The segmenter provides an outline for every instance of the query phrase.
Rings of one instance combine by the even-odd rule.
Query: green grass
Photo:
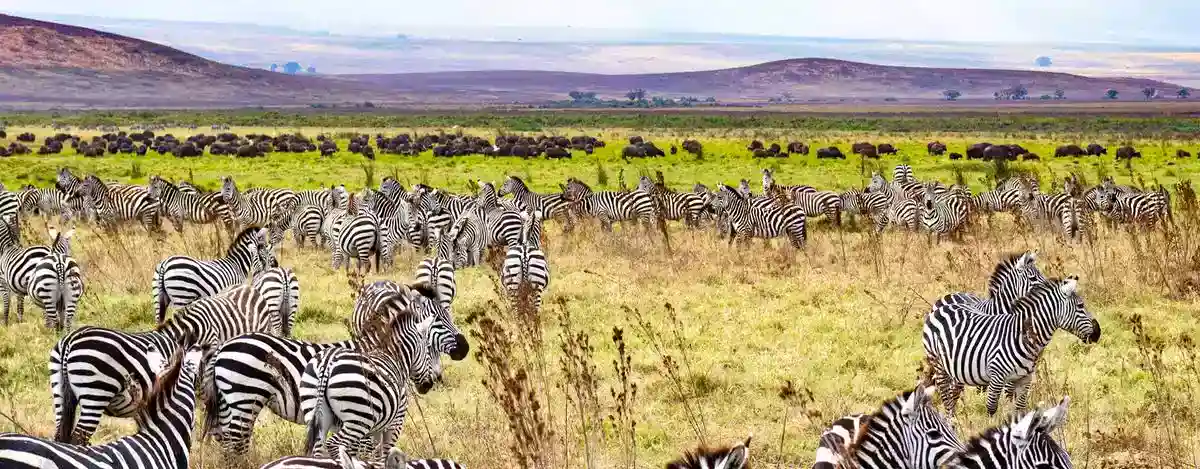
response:
[[[520,330],[526,319],[500,307],[490,267],[459,270],[454,318],[471,335],[473,353],[465,362],[445,362],[446,386],[421,398],[421,410],[412,409],[399,445],[411,455],[452,457],[476,468],[516,467],[505,409],[488,391],[488,364],[503,359],[509,371],[526,370],[547,434],[538,439],[547,467],[617,467],[660,467],[700,441],[722,445],[754,435],[751,457],[759,468],[810,465],[819,433],[829,422],[848,412],[866,412],[913,384],[923,355],[919,331],[929,303],[949,291],[984,291],[987,276],[1001,253],[1038,248],[1041,268],[1050,275],[1080,274],[1083,294],[1105,333],[1098,345],[1086,346],[1070,335],[1060,334],[1043,356],[1030,402],[1054,403],[1065,393],[1073,398],[1070,421],[1060,436],[1079,467],[1182,467],[1196,457],[1200,382],[1194,343],[1200,263],[1200,217],[1178,212],[1172,236],[1102,229],[1096,245],[1063,245],[1053,235],[1019,232],[1004,214],[971,229],[963,243],[930,244],[923,235],[890,232],[876,239],[855,228],[840,231],[818,220],[810,228],[810,245],[800,253],[780,242],[731,248],[710,229],[691,231],[672,225],[669,254],[659,239],[631,227],[606,235],[589,225],[569,237],[549,223],[546,246],[554,274],[536,330],[544,341],[541,348],[497,355],[495,339],[481,332],[488,318],[524,344],[533,340]],[[520,174],[537,190],[550,191],[571,175],[595,183],[602,167],[612,189],[622,168],[630,186],[639,174],[663,170],[670,185],[680,188],[746,178],[757,191],[762,167],[778,167],[779,182],[833,188],[861,186],[873,170],[911,162],[918,178],[954,181],[957,170],[976,191],[986,186],[991,165],[926,157],[923,143],[936,137],[957,151],[974,140],[1016,141],[1044,156],[1041,163],[1015,163],[1014,168],[1039,173],[1044,185],[1076,168],[1093,183],[1101,173],[1115,175],[1119,182],[1195,180],[1198,161],[1175,161],[1173,149],[1196,143],[1135,141],[1146,156],[1130,169],[1110,159],[1052,159],[1056,139],[1017,139],[995,134],[956,135],[929,130],[915,136],[774,129],[689,131],[587,128],[610,141],[608,149],[568,161],[380,156],[374,174],[463,191],[466,179],[502,180],[506,174]],[[353,191],[364,185],[361,156],[271,155],[267,159],[140,157],[27,156],[0,160],[0,180],[10,187],[27,182],[47,185],[60,165],[126,181],[136,161],[144,174],[193,179],[212,189],[221,175],[232,174],[240,184],[308,188],[343,182]],[[151,328],[150,278],[155,262],[174,253],[216,257],[225,247],[210,228],[193,228],[155,240],[137,228],[113,238],[81,226],[74,246],[89,288],[80,305],[80,322],[130,330]],[[40,312],[33,306],[24,322],[0,329],[0,431],[22,429],[42,436],[53,434],[46,356],[56,338],[40,326]],[[302,283],[302,307],[295,335],[310,340],[340,340],[353,303],[346,275],[328,270],[328,253],[299,249],[289,240],[279,249],[280,262],[295,269]],[[816,146],[866,140],[899,144],[902,156],[873,161],[817,161],[814,157],[756,161],[743,148],[754,134],[785,143],[790,135]],[[663,145],[686,136],[699,136],[707,149],[703,161],[684,155],[624,164],[617,156],[623,137],[637,132]],[[300,451],[304,429],[265,415],[255,434],[253,465]],[[629,377],[638,389],[628,413],[622,414],[614,397],[623,384],[614,370],[613,328],[622,328],[630,360]],[[984,397],[969,390],[960,406],[959,431],[965,438],[1001,420],[984,415]],[[193,467],[211,469],[235,467],[209,443],[197,443]],[[405,282],[421,255],[404,252],[394,268],[376,276]],[[107,419],[95,441],[106,441],[132,431],[132,422]],[[593,381],[568,378],[563,362],[594,366]],[[562,352],[563,336],[579,333],[589,340],[584,352]],[[45,220],[33,219],[26,230],[26,241],[42,240]],[[579,406],[566,399],[591,386],[596,404]],[[622,438],[623,418],[636,421],[634,445]],[[595,413],[604,423],[586,427],[579,416]],[[800,396],[780,398],[789,381]],[[548,129],[573,134],[580,129]]]

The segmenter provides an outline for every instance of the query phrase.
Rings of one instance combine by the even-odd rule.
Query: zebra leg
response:
[[[343,421],[339,429],[332,434],[324,441],[325,455],[338,454],[339,449],[349,446],[350,452],[355,453],[365,446],[369,448],[369,442],[372,440],[368,436],[369,429],[365,422],[360,422],[352,419]],[[355,454],[356,457],[362,458],[363,454]]]
[[[110,403],[108,399],[111,396],[90,394],[79,396],[79,414],[71,438],[73,444],[83,445],[87,445],[98,427],[102,416]]]
[[[1028,403],[1028,396],[1031,385],[1033,373],[1019,379],[1012,384],[1011,392],[1014,399],[1015,408],[1014,412],[1018,414],[1023,412],[1026,410]]]
[[[999,377],[1001,373],[989,370],[991,378],[987,387],[987,412],[989,416],[994,416],[998,408],[1000,398],[1005,386],[1004,379]]]
[[[6,287],[0,286],[0,301],[3,301],[3,321],[6,326],[9,325],[10,310],[9,291]]]
[[[19,322],[23,322],[25,302],[25,295],[20,294],[14,292],[17,312],[17,318]]]

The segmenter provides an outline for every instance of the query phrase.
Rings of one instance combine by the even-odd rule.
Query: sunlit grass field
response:
[[[1052,235],[1019,231],[1006,213],[978,223],[961,243],[932,244],[925,235],[890,231],[875,239],[857,225],[840,229],[812,220],[807,248],[799,252],[778,241],[731,248],[710,229],[690,230],[672,224],[668,240],[630,225],[607,235],[590,225],[566,235],[551,221],[545,245],[554,273],[536,331],[543,341],[534,353],[518,353],[506,366],[527,368],[545,433],[537,442],[545,467],[659,467],[701,442],[725,445],[752,435],[751,458],[759,467],[800,467],[811,463],[820,430],[846,412],[867,412],[915,383],[922,360],[920,326],[932,300],[952,291],[983,291],[992,268],[1002,254],[1038,248],[1040,268],[1051,276],[1079,275],[1087,306],[1097,317],[1105,335],[1093,346],[1061,333],[1043,355],[1030,402],[1056,403],[1063,394],[1073,397],[1069,424],[1060,438],[1079,467],[1192,467],[1198,455],[1196,400],[1200,382],[1193,336],[1197,332],[1200,259],[1200,217],[1178,210],[1172,235],[1100,228],[1096,244],[1064,245]],[[694,183],[749,181],[757,193],[762,168],[775,168],[779,182],[837,189],[865,186],[873,170],[889,174],[896,163],[912,164],[917,178],[966,183],[978,192],[995,181],[995,165],[926,156],[925,142],[937,139],[959,152],[973,142],[1019,143],[1042,156],[1041,162],[1012,162],[1007,169],[1037,173],[1044,189],[1074,170],[1092,182],[1111,174],[1120,183],[1169,185],[1197,178],[1200,162],[1173,158],[1177,147],[1196,152],[1200,144],[1188,141],[1134,141],[1145,157],[1128,165],[1110,157],[1054,159],[1054,145],[1098,141],[1114,152],[1119,143],[1096,136],[1078,140],[988,134],[894,135],[774,129],[694,132],[617,129],[545,129],[547,135],[598,135],[609,143],[590,157],[577,151],[573,160],[379,155],[373,164],[347,152],[323,160],[316,154],[271,154],[262,159],[118,155],[92,159],[71,155],[0,158],[0,180],[12,191],[24,184],[51,185],[58,167],[143,184],[152,174],[216,189],[221,176],[233,175],[241,186],[314,188],[343,182],[352,191],[391,175],[406,185],[421,182],[462,192],[471,178],[501,183],[507,174],[521,175],[536,191],[550,192],[571,175],[604,190],[662,171],[669,186],[689,190]],[[135,227],[114,237],[80,226],[73,246],[88,285],[77,322],[134,331],[153,328],[150,287],[154,264],[172,254],[218,257],[229,240],[210,227],[192,227],[156,238]],[[488,358],[473,354],[461,362],[445,362],[445,385],[415,401],[399,445],[412,456],[448,457],[478,468],[515,468],[514,442],[505,411],[489,391]],[[47,359],[55,334],[40,327],[40,311],[31,304],[24,322],[0,329],[0,430],[53,435]],[[330,271],[328,252],[298,249],[290,237],[278,251],[281,263],[296,270],[303,288],[296,337],[313,340],[340,340],[353,303],[351,282],[343,273]],[[454,315],[478,352],[491,339],[480,332],[485,318],[499,324],[520,343],[534,341],[495,290],[492,269],[482,266],[459,271]],[[894,143],[901,154],[876,160],[818,161],[813,155],[755,161],[744,148],[756,136],[768,143],[802,140],[814,148],[835,144],[848,154],[852,142]],[[260,419],[249,467],[302,450],[305,429],[267,415]],[[664,149],[686,137],[698,137],[706,148],[702,159],[685,154],[625,163],[618,157],[626,136],[640,133]],[[1003,419],[986,417],[983,396],[968,390],[960,407],[959,431],[964,439]],[[615,369],[614,327],[621,329],[630,363],[627,379],[637,388],[625,412],[616,403],[624,385]],[[197,442],[192,467],[215,469],[239,465],[223,459],[214,443]],[[405,252],[393,268],[372,276],[408,282],[421,253]],[[133,431],[132,422],[107,419],[93,441],[107,441]],[[44,240],[47,221],[31,217],[24,230],[27,242]],[[301,129],[306,135],[354,131],[395,134],[398,129]],[[595,380],[581,380],[563,370],[595,367]],[[562,343],[579,332],[588,339],[586,348]],[[239,134],[275,131],[261,128],[233,128]],[[465,133],[494,136],[489,129],[462,129]],[[578,398],[590,387],[596,400]],[[10,138],[27,129],[8,128]],[[36,127],[39,139],[52,131]],[[635,421],[631,444],[627,422]]]

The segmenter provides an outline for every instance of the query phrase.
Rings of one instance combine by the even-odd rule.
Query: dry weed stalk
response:
[[[624,329],[614,326],[612,338],[617,354],[613,365],[619,388],[610,387],[610,392],[615,404],[614,412],[608,416],[612,430],[617,436],[624,458],[624,467],[637,467],[636,420],[633,415],[638,388],[637,384],[632,380],[632,358],[628,351],[624,336]]]
[[[602,437],[600,416],[601,410],[597,393],[599,377],[593,358],[593,348],[590,343],[586,332],[575,329],[565,298],[556,300],[559,313],[560,335],[562,341],[559,347],[563,354],[559,357],[560,367],[563,377],[559,385],[566,399],[568,408],[573,405],[578,419],[579,432],[584,444],[584,458],[588,468],[596,467],[594,461],[597,437]],[[570,418],[564,414],[564,419]]]
[[[664,337],[658,328],[650,323],[638,310],[627,306],[623,308],[628,316],[632,317],[639,333],[645,341],[649,343],[659,359],[661,366],[660,371],[670,384],[683,406],[688,423],[701,445],[707,444],[707,428],[703,413],[698,410],[692,398],[692,389],[686,377],[696,376],[691,369],[691,362],[687,353],[687,345],[680,332],[684,326],[668,302],[665,306],[673,336],[669,338]],[[679,356],[680,361],[670,354],[672,347]],[[686,370],[681,370],[680,360]]]

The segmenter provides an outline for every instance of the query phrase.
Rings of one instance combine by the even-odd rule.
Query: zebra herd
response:
[[[202,433],[216,440],[228,455],[247,456],[255,423],[264,408],[286,421],[307,426],[306,455],[281,458],[263,468],[461,467],[449,460],[411,460],[394,448],[406,420],[410,388],[424,395],[442,379],[442,353],[456,361],[466,359],[470,346],[452,318],[456,270],[494,259],[501,286],[515,304],[527,301],[537,310],[551,276],[541,241],[544,220],[554,220],[570,231],[581,217],[595,218],[608,231],[618,222],[651,227],[674,219],[694,228],[709,220],[731,242],[785,236],[796,249],[806,245],[808,217],[824,216],[837,226],[845,213],[864,215],[879,231],[893,225],[945,235],[955,233],[977,213],[1007,211],[1030,223],[1065,228],[1094,212],[1121,222],[1158,222],[1170,216],[1166,191],[1141,192],[1106,182],[1082,192],[1077,179],[1067,178],[1063,194],[1042,195],[1034,179],[1015,178],[976,196],[962,187],[920,181],[902,164],[889,181],[875,173],[868,188],[840,193],[775,183],[773,172],[763,169],[763,195],[754,196],[747,181],[679,193],[643,176],[635,190],[595,191],[579,179],[569,178],[558,193],[536,194],[517,176],[509,176],[499,188],[488,182],[473,182],[475,194],[459,195],[422,184],[406,188],[393,178],[354,194],[339,185],[320,190],[254,189],[242,193],[231,177],[224,177],[218,193],[151,176],[149,187],[117,184],[60,170],[55,188],[0,192],[0,270],[5,296],[17,294],[19,320],[25,295],[34,296],[45,312],[46,324],[64,333],[49,354],[50,378],[56,429],[53,441],[15,434],[0,434],[0,467],[187,467],[198,394],[207,411]],[[958,292],[939,299],[927,316],[922,336],[929,371],[915,389],[886,402],[874,414],[855,414],[836,420],[820,439],[815,468],[854,467],[1070,467],[1069,459],[1051,435],[1064,423],[1070,398],[1051,408],[1026,412],[1034,368],[1058,328],[1092,344],[1100,339],[1100,325],[1084,306],[1076,277],[1047,278],[1037,269],[1035,252],[1004,258],[990,278],[986,296]],[[175,224],[214,224],[237,231],[224,256],[213,260],[172,255],[155,266],[152,287],[157,327],[150,331],[130,332],[90,326],[72,330],[75,307],[83,290],[78,264],[70,257],[71,232],[51,231],[50,246],[22,247],[17,218],[27,214],[90,222],[108,230],[134,223],[156,232],[164,215]],[[332,269],[380,270],[403,248],[427,252],[409,284],[385,280],[358,286],[348,340],[322,344],[291,338],[301,293],[299,279],[274,254],[289,230],[297,245],[328,249]],[[986,388],[988,413],[994,415],[1005,393],[1015,401],[1014,419],[963,443],[952,427],[959,395],[967,385]],[[689,453],[668,467],[743,467],[749,461],[749,440],[735,446]],[[139,432],[106,445],[86,447],[103,416],[136,419]],[[933,394],[939,393],[947,415],[933,408]]]

